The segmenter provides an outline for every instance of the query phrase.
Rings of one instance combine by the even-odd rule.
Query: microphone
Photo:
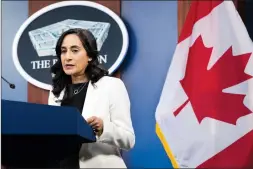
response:
[[[15,84],[13,84],[8,81],[2,76],[1,77],[8,85],[9,83],[9,87],[12,89],[15,89]]]

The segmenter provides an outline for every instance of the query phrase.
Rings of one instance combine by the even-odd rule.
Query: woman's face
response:
[[[83,75],[88,64],[89,56],[88,58],[87,53],[82,44],[82,43],[77,35],[73,34],[68,34],[70,35],[66,35],[63,41],[61,48],[61,61],[64,72],[68,75],[74,76]]]

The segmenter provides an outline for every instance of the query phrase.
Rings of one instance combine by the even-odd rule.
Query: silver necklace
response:
[[[75,95],[81,92],[84,87],[89,83],[87,82],[83,84],[77,89],[75,89],[73,93],[75,94],[73,95]]]

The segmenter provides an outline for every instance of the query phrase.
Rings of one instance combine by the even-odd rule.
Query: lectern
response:
[[[91,127],[90,127],[77,109],[70,107],[65,107],[45,105],[13,101],[1,100],[2,108],[1,112],[2,116],[1,120],[2,128],[1,138],[2,140],[2,165],[13,168],[45,168],[52,167],[60,161],[72,153],[74,144],[87,143],[96,142],[96,137]]]

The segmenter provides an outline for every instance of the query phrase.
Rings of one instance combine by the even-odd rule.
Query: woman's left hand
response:
[[[97,135],[100,136],[103,132],[103,120],[101,118],[94,116],[91,117],[87,119],[87,123],[91,126]]]

